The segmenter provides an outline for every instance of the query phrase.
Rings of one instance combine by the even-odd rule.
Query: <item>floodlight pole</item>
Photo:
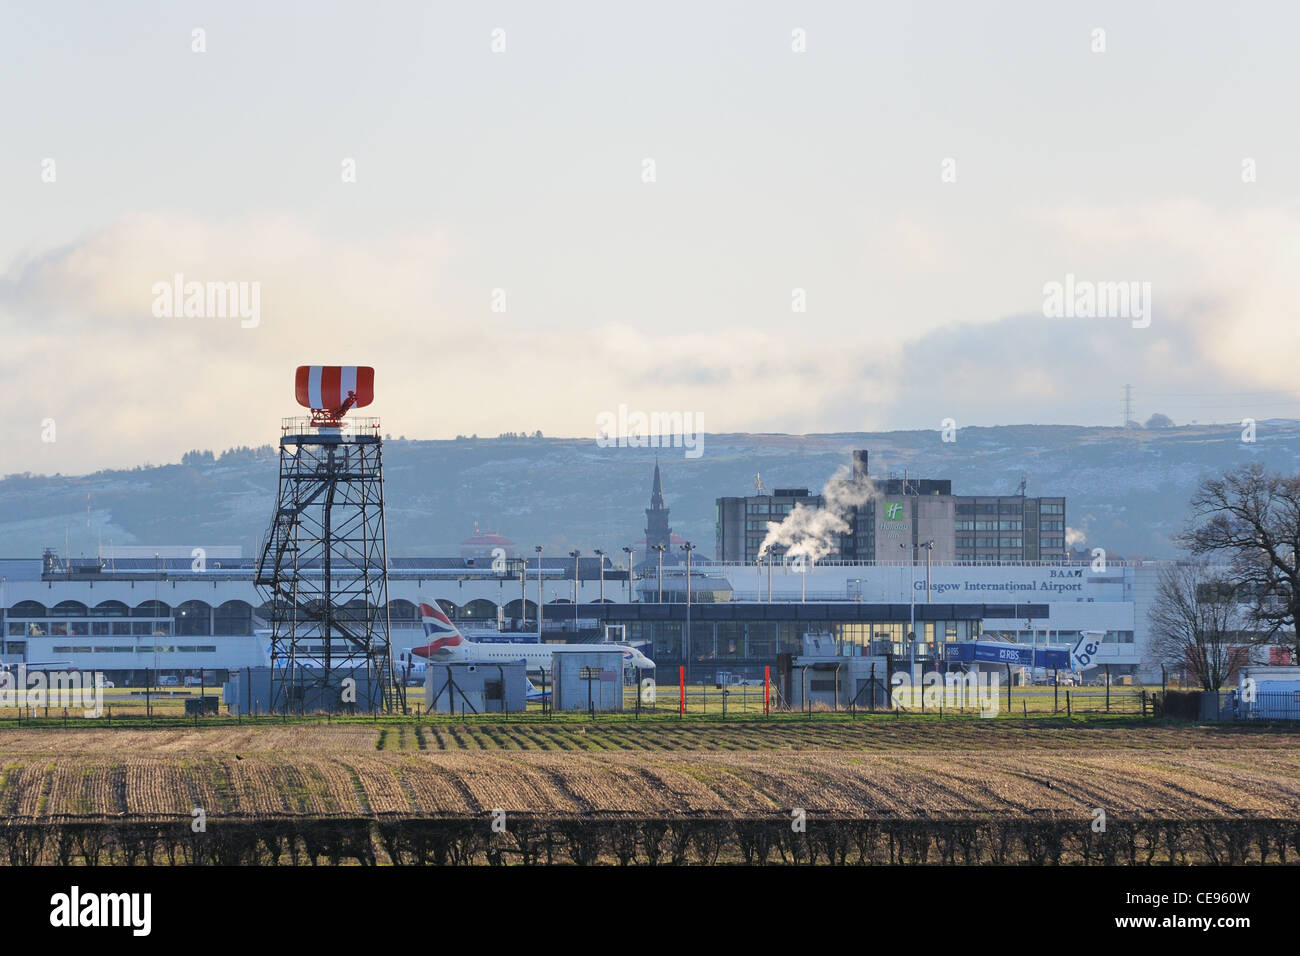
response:
[[[574,558],[575,565],[574,588],[574,631],[576,636],[578,629],[578,613],[579,591],[579,564],[580,550],[576,549],[568,554]]]
[[[910,561],[909,560],[911,578],[909,592],[909,664],[910,670],[909,677],[915,685],[916,679],[916,648],[915,621],[915,550],[917,546],[913,544]],[[907,543],[900,543],[899,547],[904,549],[908,547]]]
[[[687,557],[686,596],[686,630],[683,648],[683,661],[685,661],[690,648],[691,636],[691,561],[694,545],[688,541],[679,548],[685,552]]]
[[[663,603],[663,576],[662,567],[663,553],[666,549],[664,545],[657,544],[652,546],[658,553],[658,603]]]
[[[542,560],[543,546],[538,545],[534,549],[537,555],[538,577],[537,630],[539,644],[542,640],[543,622],[543,597]]]

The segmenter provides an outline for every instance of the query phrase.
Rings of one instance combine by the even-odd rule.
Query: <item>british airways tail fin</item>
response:
[[[412,648],[412,654],[427,659],[441,650],[474,643],[464,637],[456,626],[434,601],[422,601],[419,606],[420,619],[425,635],[429,640],[426,645]]]

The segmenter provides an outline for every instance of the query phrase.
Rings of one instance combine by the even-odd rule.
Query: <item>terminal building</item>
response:
[[[936,645],[986,635],[1034,645],[1073,643],[1084,629],[1105,632],[1100,661],[1117,674],[1159,675],[1147,647],[1147,617],[1159,574],[1157,562],[1112,562],[1103,572],[1086,565],[1042,562],[995,565],[932,560],[927,578],[925,564],[837,561],[801,568],[791,563],[699,562],[692,567],[689,606],[685,565],[618,567],[606,557],[567,557],[519,560],[523,573],[495,571],[485,562],[459,557],[390,559],[388,597],[394,655],[426,642],[416,610],[421,600],[436,600],[467,636],[481,640],[537,639],[537,588],[542,587],[542,640],[598,642],[612,625],[618,637],[642,644],[661,670],[684,665],[702,680],[718,670],[757,677],[781,653],[798,653],[809,632],[828,633],[848,648],[888,649],[906,655],[913,620],[919,655],[930,654]],[[187,558],[68,562],[51,556],[0,561],[0,656],[6,663],[65,660],[139,683],[148,672],[180,675],[219,672],[267,665],[269,613],[254,584],[255,559],[210,560],[201,571]]]
[[[921,549],[932,540],[931,561],[1054,561],[1066,558],[1064,497],[990,496],[953,495],[950,480],[925,478],[874,478],[874,495],[861,506],[850,509],[846,519],[850,530],[839,536],[828,559],[893,563],[908,558],[908,549]],[[826,500],[804,488],[775,488],[772,493],[716,499],[715,557],[721,561],[749,563],[757,562],[770,522],[781,522],[796,506],[824,509]],[[868,451],[854,451],[852,457],[852,478],[868,478]],[[770,549],[778,561],[786,550],[780,545]]]
[[[873,497],[856,509],[833,554],[806,567],[777,553],[772,560],[755,561],[768,521],[779,520],[797,504],[825,504],[804,489],[780,489],[769,495],[718,499],[718,558],[711,561],[696,553],[688,568],[670,524],[659,466],[655,467],[643,542],[620,555],[515,557],[513,541],[481,534],[463,543],[460,556],[390,558],[387,594],[393,656],[425,643],[417,605],[434,600],[469,638],[481,641],[599,642],[608,634],[642,645],[666,682],[684,665],[691,680],[710,680],[719,671],[756,678],[782,654],[800,654],[807,634],[827,635],[848,656],[883,654],[934,661],[944,656],[943,645],[983,637],[1039,647],[1074,644],[1085,630],[1104,634],[1098,662],[1116,675],[1159,680],[1160,663],[1148,649],[1148,614],[1157,589],[1160,563],[1111,561],[1102,567],[1070,560],[1064,545],[1065,498],[957,496],[946,479],[877,480]],[[102,671],[134,684],[156,674],[225,676],[231,671],[268,665],[270,610],[255,585],[257,561],[234,549],[207,549],[206,561],[192,561],[190,549],[143,548],[121,557],[68,560],[50,551],[42,558],[0,558],[0,658],[4,662],[71,661],[77,668]],[[867,452],[853,453],[854,474],[866,477]]]

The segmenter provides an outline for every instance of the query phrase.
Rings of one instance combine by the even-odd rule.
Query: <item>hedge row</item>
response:
[[[1300,820],[1242,818],[1109,820],[1104,832],[1095,832],[1086,820],[1044,819],[988,820],[904,820],[808,818],[805,832],[796,832],[787,819],[675,818],[543,818],[513,815],[502,832],[492,832],[487,818],[336,818],[213,821],[203,833],[192,832],[189,820],[9,820],[0,825],[0,862],[15,865],[57,864],[166,865],[337,865],[342,863],[419,865],[594,864],[650,865],[731,862],[750,864],[1089,864],[1128,865],[1288,863],[1300,860]]]

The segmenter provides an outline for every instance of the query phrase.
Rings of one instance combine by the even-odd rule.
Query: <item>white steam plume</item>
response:
[[[788,557],[802,556],[815,563],[835,548],[835,537],[850,531],[847,517],[852,510],[863,505],[876,494],[875,483],[865,475],[853,476],[849,466],[841,466],[822,489],[825,507],[813,508],[798,503],[781,522],[768,522],[767,534],[759,550],[760,558],[776,545],[784,546]]]

